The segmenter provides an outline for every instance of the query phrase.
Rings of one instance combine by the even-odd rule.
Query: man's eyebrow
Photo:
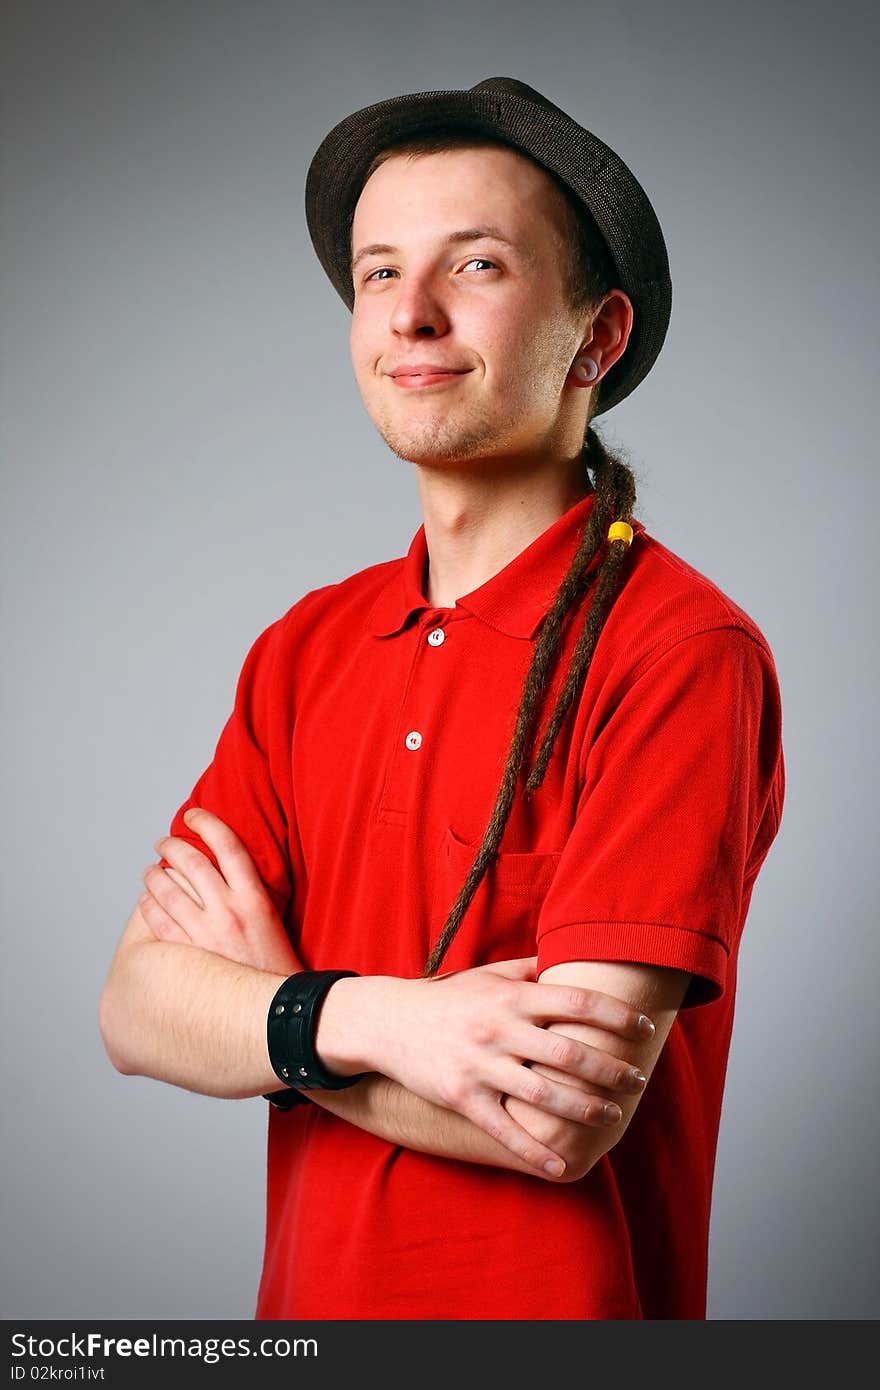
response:
[[[491,226],[483,226],[463,229],[450,233],[444,240],[444,244],[451,245],[476,241],[483,239],[493,239],[517,250],[515,244],[498,229]],[[354,257],[351,264],[352,274],[362,260],[372,255],[387,255],[396,253],[399,249],[386,243],[374,243],[361,248]]]

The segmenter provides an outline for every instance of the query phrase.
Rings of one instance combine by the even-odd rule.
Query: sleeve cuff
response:
[[[606,960],[664,966],[691,972],[693,977],[682,1002],[681,1009],[717,1001],[725,991],[729,956],[726,946],[718,939],[701,932],[662,923],[615,921],[580,921],[561,925],[544,931],[538,943],[538,975],[551,966],[577,960]]]

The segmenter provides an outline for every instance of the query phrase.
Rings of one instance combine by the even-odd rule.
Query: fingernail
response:
[[[183,818],[184,822],[188,824],[190,819],[196,812],[198,808],[191,807],[183,814]]]
[[[646,1076],[639,1070],[637,1068],[633,1068],[630,1074],[633,1082],[640,1085],[645,1084],[647,1080]]]
[[[646,1016],[640,1015],[638,1022],[638,1026],[641,1032],[650,1037],[654,1036],[656,1031],[654,1023]]]
[[[619,1106],[613,1103],[606,1103],[604,1107],[603,1115],[605,1123],[610,1124],[619,1122],[622,1116],[622,1112]]]
[[[559,1160],[548,1160],[544,1165],[544,1169],[550,1174],[557,1177],[562,1176],[565,1170],[565,1165]]]

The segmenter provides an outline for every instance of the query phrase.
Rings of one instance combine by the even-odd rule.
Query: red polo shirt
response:
[[[539,970],[569,960],[608,959],[672,966],[694,973],[691,986],[640,1105],[623,1139],[579,1182],[567,1184],[397,1148],[306,1102],[285,1113],[269,1109],[267,1229],[257,1317],[337,1319],[604,1319],[704,1317],[711,1186],[734,1003],[738,946],[756,876],[779,826],[784,789],[780,692],[768,643],[745,611],[636,523],[621,588],[603,629],[582,694],[565,720],[543,786],[525,800],[519,790],[496,860],[481,884],[442,967],[449,970],[538,952]],[[350,968],[362,973],[418,976],[474,857],[493,807],[536,637],[595,499],[592,494],[576,504],[491,579],[447,609],[430,606],[424,596],[426,540],[421,526],[405,555],[306,594],[256,640],[243,665],[234,705],[212,762],[172,821],[171,832],[205,848],[181,820],[189,804],[206,806],[234,828],[248,846],[306,968]],[[580,621],[567,628],[564,654],[540,721],[544,729],[580,629]]]

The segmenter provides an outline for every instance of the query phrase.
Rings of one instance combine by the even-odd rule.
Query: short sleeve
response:
[[[640,672],[604,717],[592,725],[598,730],[582,758],[583,778],[576,818],[540,910],[537,931],[538,971],[572,960],[612,960],[664,965],[694,973],[683,1007],[714,1001],[724,992],[729,959],[737,947],[755,877],[779,826],[784,779],[781,736],[781,702],[771,652],[740,627],[721,627],[684,636]]]
[[[192,805],[212,811],[235,831],[247,849],[282,921],[286,918],[292,892],[287,819],[285,804],[289,805],[290,753],[292,738],[292,705],[291,676],[284,658],[285,621],[282,617],[266,629],[251,646],[238,679],[233,708],[219,738],[212,760],[172,819],[170,833],[191,843],[219,866],[208,846],[182,822],[183,813]]]

